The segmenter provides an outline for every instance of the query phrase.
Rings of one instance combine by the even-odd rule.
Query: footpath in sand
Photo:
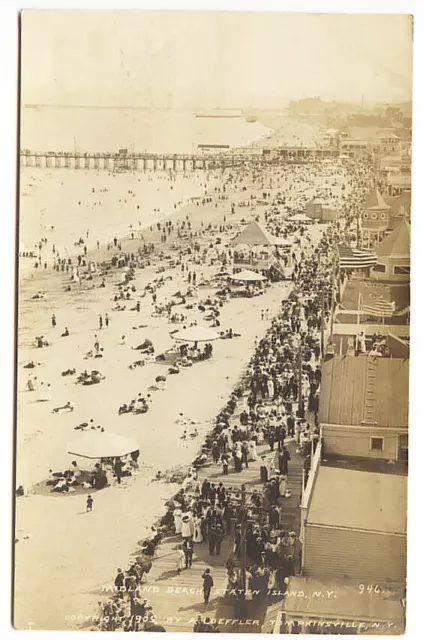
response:
[[[118,566],[126,566],[129,558],[156,518],[164,514],[164,502],[176,492],[176,485],[151,482],[156,472],[191,463],[213,422],[249,361],[257,337],[265,332],[269,322],[261,320],[261,309],[269,309],[271,318],[291,289],[290,284],[275,283],[261,297],[231,299],[221,310],[221,329],[231,328],[242,335],[237,339],[214,341],[214,358],[196,364],[177,375],[168,377],[166,390],[154,392],[152,404],[147,414],[118,416],[118,407],[140,393],[145,394],[157,375],[163,374],[163,365],[152,363],[134,371],[128,368],[139,354],[129,348],[150,337],[158,354],[173,345],[169,332],[179,326],[169,324],[166,318],[152,318],[151,306],[142,302],[141,311],[111,312],[111,284],[119,282],[119,273],[112,272],[107,288],[63,294],[64,276],[48,270],[20,283],[20,306],[18,380],[17,485],[24,485],[27,494],[17,500],[16,523],[15,625],[19,628],[57,629],[78,627],[72,616],[91,615],[96,611],[99,591]],[[74,426],[91,418],[108,430],[138,439],[141,452],[139,473],[125,484],[112,486],[94,494],[94,512],[85,514],[85,495],[40,494],[33,487],[47,478],[49,470],[68,469],[71,459],[66,452],[67,443],[79,435]],[[38,404],[25,388],[27,374],[22,365],[31,360],[42,360],[43,364],[34,371],[39,379],[52,384],[52,402]],[[219,205],[179,212],[178,216],[190,215],[194,229],[200,227],[200,221],[220,223],[230,207],[228,201]],[[76,367],[78,373],[96,366],[106,379],[94,387],[82,387],[60,374],[66,369]],[[188,441],[181,440],[182,428],[174,423],[180,412],[198,421],[199,437]],[[174,277],[159,292],[158,301],[184,286],[180,270],[174,269],[160,275]],[[105,352],[101,361],[84,360],[83,354],[92,349],[96,332]],[[153,267],[136,273],[137,293],[157,275]],[[70,400],[76,405],[74,413],[57,415],[51,413],[52,406],[59,406]],[[34,335],[43,335],[54,346],[37,350],[32,346]],[[98,330],[98,314],[107,312],[112,319],[108,329]],[[45,299],[33,301],[31,296],[38,291],[46,291]],[[65,340],[58,336],[66,325],[71,334]],[[58,327],[51,329],[51,313],[57,314]],[[122,334],[127,336],[127,346],[119,345]],[[199,288],[199,299],[211,292]],[[235,218],[239,220],[248,212],[241,210]],[[131,244],[123,243],[123,251],[130,251]],[[95,257],[102,260],[104,250]]]

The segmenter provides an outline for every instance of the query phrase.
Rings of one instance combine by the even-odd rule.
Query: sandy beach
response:
[[[127,566],[129,557],[155,520],[164,512],[164,503],[176,490],[176,485],[153,481],[156,472],[191,463],[216,417],[247,365],[258,337],[262,336],[281,303],[291,290],[291,282],[274,282],[259,298],[233,298],[221,308],[220,330],[231,329],[241,337],[215,341],[213,358],[193,365],[175,376],[168,376],[165,390],[150,391],[152,405],[145,415],[118,415],[119,406],[140,394],[146,395],[157,376],[167,371],[164,364],[151,362],[133,370],[128,367],[139,355],[132,348],[149,338],[159,354],[173,347],[172,330],[179,329],[164,317],[153,317],[151,295],[140,298],[146,284],[158,278],[158,268],[165,263],[159,256],[147,267],[137,271],[134,283],[137,290],[123,312],[112,311],[112,298],[122,275],[118,269],[108,272],[105,288],[99,288],[99,278],[86,282],[67,293],[62,293],[71,275],[47,269],[21,271],[19,329],[17,467],[17,485],[23,485],[26,494],[16,502],[16,625],[21,629],[32,625],[40,629],[76,628],[67,615],[92,615],[102,585],[110,580],[113,567]],[[75,426],[90,419],[108,431],[135,438],[140,446],[140,470],[125,484],[111,486],[94,494],[95,504],[92,514],[85,514],[85,495],[49,494],[43,486],[50,470],[68,469],[71,460],[65,445],[78,436]],[[257,205],[253,211],[237,205],[251,195],[260,196],[264,188],[273,195],[291,180],[290,173],[280,179],[277,168],[263,183],[247,171],[239,177],[235,190],[227,192],[228,200],[221,200],[215,189],[219,177],[206,179],[213,202],[198,207],[194,201],[177,210],[172,219],[176,225],[189,217],[193,231],[217,224],[205,237],[199,236],[199,242],[207,248],[220,235],[224,246],[242,225],[242,220],[250,220],[253,214],[263,220],[265,205]],[[62,174],[61,170],[39,178],[73,194],[72,199],[86,200],[91,188],[109,188],[109,198],[124,197],[124,188],[134,180],[133,176],[84,175]],[[171,299],[177,291],[187,287],[187,273],[175,266],[160,273],[162,277],[172,276],[158,291],[158,302]],[[34,371],[39,380],[51,385],[51,402],[38,402],[26,388],[28,371],[22,367],[29,361],[41,362]],[[73,200],[57,222],[57,242],[79,235],[87,214],[72,222]],[[95,367],[105,378],[100,384],[88,387],[75,384],[75,376],[63,377],[62,372],[75,367],[77,374]],[[205,324],[195,302],[213,293],[214,288],[199,286],[186,320]],[[194,265],[187,256],[187,265],[196,270],[200,281],[217,272],[217,264]],[[88,257],[99,262],[111,256],[102,242],[98,250],[89,244]],[[144,239],[160,248],[160,233],[154,225],[143,230]],[[171,209],[168,190],[162,176],[151,176],[160,196],[164,190],[167,210]],[[121,244],[123,252],[135,251],[142,243],[139,238],[128,239],[128,227]],[[83,359],[92,348],[97,334],[104,354],[101,360]],[[76,406],[73,413],[53,414],[51,409],[70,401]],[[52,345],[39,350],[33,346],[35,335],[41,335]],[[310,251],[326,225],[313,225]],[[110,325],[99,330],[98,314],[109,313]],[[101,220],[90,216],[90,242],[97,224],[100,236]],[[195,428],[200,435],[182,441],[182,431]],[[79,459],[80,468],[92,468],[94,461]],[[31,227],[24,202],[23,229]],[[188,419],[186,425],[175,424],[180,412]],[[116,218],[111,207],[111,228],[123,213]],[[57,327],[51,327],[51,313],[57,317]],[[140,299],[140,312],[129,310]],[[59,337],[65,326],[69,329],[69,337]],[[268,309],[267,320],[261,319],[263,309]],[[316,177],[317,185],[326,182],[324,177]],[[125,217],[122,232],[132,218]],[[219,225],[224,225],[228,228],[219,234]],[[45,295],[42,299],[32,299],[38,293]],[[43,252],[52,247],[50,238]],[[235,203],[235,213],[231,215],[231,203]],[[29,583],[25,578],[29,572],[33,577]],[[126,345],[119,344],[125,334]]]

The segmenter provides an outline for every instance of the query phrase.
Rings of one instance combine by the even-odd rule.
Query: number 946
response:
[[[381,589],[379,585],[371,585],[359,584],[358,589],[359,587],[360,594],[367,593],[371,594],[372,593],[381,593]]]

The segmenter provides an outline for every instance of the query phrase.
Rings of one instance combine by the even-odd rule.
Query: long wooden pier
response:
[[[232,150],[219,154],[167,154],[135,153],[77,152],[47,151],[37,152],[24,149],[20,151],[20,165],[24,167],[87,169],[114,171],[155,171],[162,170],[183,171],[199,169],[210,169],[222,167],[240,166],[247,162],[262,163],[300,163],[338,157],[340,151],[331,149],[294,147],[286,147],[278,149],[259,149],[252,153],[252,149],[238,150]]]

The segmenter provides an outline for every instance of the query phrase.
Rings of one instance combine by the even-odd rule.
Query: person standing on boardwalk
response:
[[[185,567],[185,554],[183,550],[182,545],[179,545],[177,551],[177,556],[176,567],[177,575],[180,575],[181,570]]]
[[[222,525],[218,523],[215,527],[215,545],[216,555],[220,555],[221,547],[224,534],[223,526]]]
[[[283,446],[282,455],[283,458],[281,466],[281,473],[286,476],[288,475],[288,463],[291,459],[290,453],[289,452],[285,446]]]
[[[223,453],[221,457],[221,459],[223,470],[223,475],[228,475],[228,463],[229,459],[228,454],[224,453]]]
[[[123,598],[124,584],[124,574],[122,570],[123,569],[118,568],[117,570],[117,574],[114,581],[114,585],[116,590],[118,594],[118,597]]]
[[[216,543],[216,530],[215,525],[211,523],[208,528],[208,533],[209,551],[209,555],[214,555]]]
[[[186,568],[191,568],[194,548],[194,543],[192,539],[185,539],[183,545],[183,549],[185,556],[185,564]]]
[[[204,604],[208,604],[210,596],[211,590],[214,584],[210,568],[207,568],[203,574],[202,575],[203,582]]]

